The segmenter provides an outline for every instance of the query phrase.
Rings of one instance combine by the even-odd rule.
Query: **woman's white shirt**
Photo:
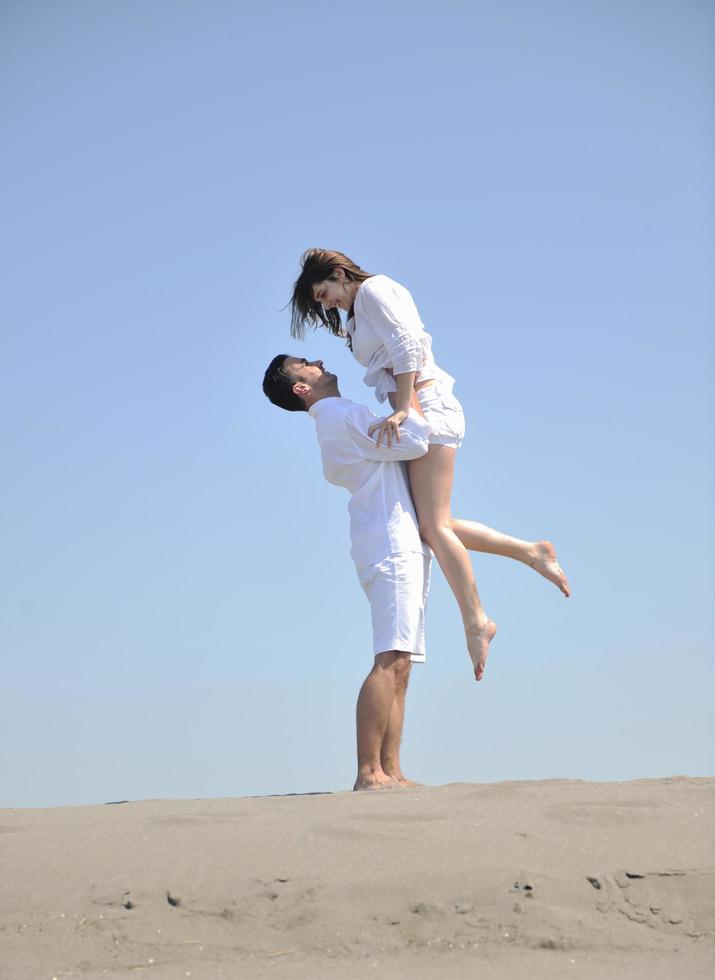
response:
[[[374,387],[377,400],[383,402],[389,392],[396,392],[396,382],[388,369],[397,374],[416,371],[416,381],[434,380],[441,382],[447,391],[451,391],[455,380],[436,365],[432,352],[432,339],[425,329],[410,292],[400,284],[384,275],[375,275],[364,281],[357,290],[354,301],[354,317],[347,322],[347,331],[351,339],[352,352],[359,363],[367,368],[363,381],[370,387]]]

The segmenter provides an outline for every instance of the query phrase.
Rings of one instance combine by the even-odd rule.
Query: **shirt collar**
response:
[[[328,404],[332,404],[346,401],[348,400],[337,396],[330,396],[320,399],[308,408],[308,413],[314,418],[316,418],[318,413]]]

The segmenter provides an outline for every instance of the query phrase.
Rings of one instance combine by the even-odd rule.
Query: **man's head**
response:
[[[322,398],[339,395],[336,375],[326,371],[321,360],[307,361],[306,359],[283,354],[278,354],[271,362],[265,373],[263,383],[263,391],[272,403],[289,411],[307,411],[310,406]]]

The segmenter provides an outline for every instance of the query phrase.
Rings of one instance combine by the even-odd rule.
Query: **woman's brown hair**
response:
[[[316,327],[320,323],[335,335],[344,338],[345,334],[338,309],[325,310],[322,305],[313,298],[313,286],[328,279],[336,280],[335,273],[340,267],[344,271],[346,281],[361,283],[372,276],[340,251],[315,248],[311,248],[304,252],[301,258],[301,272],[294,285],[291,303],[291,336],[302,339],[304,337],[306,324]]]

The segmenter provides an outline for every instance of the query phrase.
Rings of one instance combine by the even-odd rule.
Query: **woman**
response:
[[[394,412],[371,428],[378,441],[399,439],[399,427],[407,416],[412,389],[416,391],[423,412],[433,431],[428,454],[409,463],[410,485],[422,537],[432,549],[457,600],[463,620],[468,649],[477,681],[483,677],[489,645],[497,630],[496,624],[486,616],[479,598],[467,549],[508,556],[531,566],[569,596],[568,583],[549,541],[527,542],[504,535],[480,524],[452,518],[450,505],[455,458],[464,435],[463,409],[451,391],[455,380],[438,367],[432,354],[432,340],[423,325],[409,291],[386,276],[369,274],[341,252],[311,248],[302,256],[302,269],[293,290],[291,334],[303,338],[306,324],[321,324],[337,336],[345,338],[355,358],[367,369],[363,380],[374,389],[379,402],[389,398]],[[347,312],[347,323],[344,329],[339,310]]]

